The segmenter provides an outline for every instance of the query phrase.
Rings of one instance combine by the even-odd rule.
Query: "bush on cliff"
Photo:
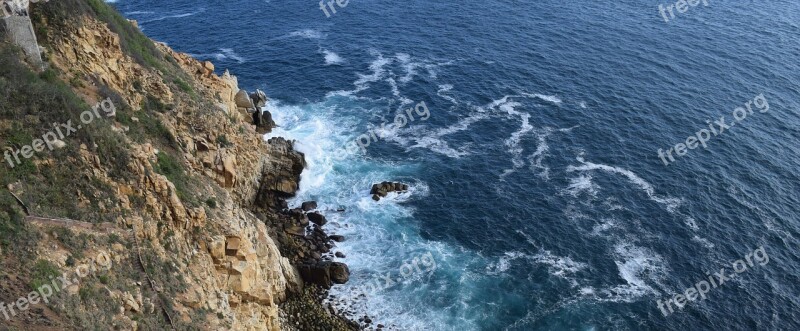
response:
[[[46,148],[29,158],[19,156],[20,161],[3,159],[0,174],[0,188],[5,189],[9,184],[20,183],[19,191],[24,192],[22,198],[33,213],[55,217],[63,217],[84,220],[90,222],[110,221],[116,216],[100,210],[98,202],[113,198],[114,194],[109,186],[93,178],[74,179],[89,171],[79,165],[81,143],[93,154],[98,155],[102,164],[108,165],[127,160],[128,153],[120,135],[111,129],[111,120],[101,118],[63,138],[65,148],[50,150]],[[35,139],[41,139],[43,135],[54,130],[53,123],[80,123],[80,114],[91,108],[77,96],[68,85],[58,79],[50,70],[36,75],[22,60],[20,50],[4,41],[0,45],[0,101],[0,148],[12,153],[32,144]],[[76,193],[94,197],[89,208],[77,206]]]

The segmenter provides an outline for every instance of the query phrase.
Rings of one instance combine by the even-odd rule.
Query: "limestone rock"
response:
[[[236,93],[235,98],[236,106],[240,108],[245,108],[250,109],[255,107],[252,102],[247,91],[242,89],[243,90],[240,90]]]

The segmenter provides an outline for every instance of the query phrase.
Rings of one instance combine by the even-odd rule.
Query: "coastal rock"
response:
[[[322,262],[312,265],[308,264],[299,266],[298,269],[303,280],[309,283],[315,284],[327,289],[331,288],[333,284],[345,284],[349,279],[350,272],[348,267],[346,264],[338,262]]]
[[[346,264],[338,262],[330,262],[331,277],[332,281],[336,284],[346,284],[349,280],[350,272],[348,267]]]
[[[310,211],[317,209],[317,203],[314,201],[309,201],[307,202],[303,202],[301,206],[302,210],[307,212]]]
[[[402,183],[396,182],[381,182],[383,183],[373,184],[370,192],[374,201],[380,201],[380,198],[387,197],[388,193],[395,192],[404,192],[408,190],[408,185]]]
[[[315,212],[307,214],[308,219],[313,223],[319,226],[324,226],[327,222],[325,216],[317,212]]]
[[[291,143],[283,138],[277,137],[270,139],[267,144],[269,148],[268,153],[269,157],[264,159],[264,163],[262,164],[260,184],[255,199],[255,207],[270,210],[281,210],[285,204],[285,200],[294,196],[299,186],[300,176],[304,167],[306,165],[303,154],[294,150]]]
[[[240,108],[245,108],[250,109],[255,108],[251,100],[247,91],[242,89],[236,93],[235,98],[236,106]]]

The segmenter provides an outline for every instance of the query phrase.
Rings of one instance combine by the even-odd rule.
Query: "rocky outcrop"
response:
[[[384,182],[373,185],[370,192],[372,195],[373,200],[378,201],[382,198],[387,196],[390,192],[403,192],[408,190],[408,185],[396,182]]]
[[[301,205],[301,209],[306,212],[308,212],[317,209],[318,206],[317,205],[316,201],[306,201],[308,202],[303,202]]]
[[[296,151],[292,148],[291,143],[283,138],[272,138],[268,141],[270,157],[262,164],[260,185],[254,203],[257,208],[273,210],[282,210],[288,208],[285,199],[292,197],[299,187],[299,179],[305,165],[304,157],[302,153]]]
[[[304,265],[299,266],[300,275],[306,282],[322,286],[324,288],[329,289],[334,284],[344,284],[349,280],[350,272],[346,264],[337,262],[319,262],[321,263]]]
[[[324,226],[327,222],[327,220],[324,215],[321,214],[317,212],[313,212],[307,214],[309,221],[319,226]]]
[[[130,158],[116,165],[102,164],[96,146],[80,146],[78,159],[70,159],[81,172],[73,175],[94,180],[108,187],[119,203],[97,202],[91,194],[78,193],[77,203],[82,207],[96,203],[102,211],[121,215],[114,224],[146,247],[147,254],[164,261],[173,271],[160,276],[181,279],[185,287],[173,287],[174,295],[162,292],[176,321],[208,330],[282,330],[281,305],[309,291],[308,282],[326,287],[347,282],[350,270],[342,263],[332,261],[335,236],[329,237],[320,227],[327,222],[321,213],[306,213],[317,208],[316,204],[304,204],[301,209],[289,210],[286,200],[295,195],[305,163],[303,154],[294,150],[291,141],[275,137],[266,142],[248,117],[243,116],[236,96],[243,93],[254,107],[262,107],[267,97],[261,93],[252,97],[238,87],[238,80],[227,72],[218,77],[212,62],[202,62],[157,43],[156,47],[170,62],[161,63],[168,71],[145,67],[122,50],[119,37],[104,23],[87,15],[62,30],[48,45],[51,65],[61,69],[59,73],[83,82],[72,86],[89,104],[98,99],[101,87],[119,95],[131,120],[136,122],[143,111],[171,137],[170,143],[133,140],[123,128],[115,132],[130,152]],[[126,292],[112,291],[112,297],[119,302],[121,310],[109,313],[122,329],[136,329],[135,319],[141,314],[155,311],[156,301],[147,297],[147,287],[133,281],[124,285],[135,290]],[[167,149],[192,185],[181,192],[179,179],[160,174],[157,167]],[[160,111],[149,111],[139,106],[150,98],[172,106]],[[175,88],[177,78],[191,88]],[[202,321],[191,320],[201,312],[207,317]],[[310,266],[305,275],[297,268],[301,265]],[[126,259],[121,247],[118,260]],[[326,312],[327,320],[337,320]]]

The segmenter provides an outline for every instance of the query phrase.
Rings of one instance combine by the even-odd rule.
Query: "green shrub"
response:
[[[194,91],[192,87],[187,83],[181,79],[176,77],[173,81],[180,89],[187,93],[194,95]]]
[[[52,263],[46,260],[41,259],[36,262],[31,271],[31,283],[29,284],[32,290],[35,290],[39,288],[44,285],[52,283],[52,279],[62,275],[61,274],[60,270]]]
[[[220,146],[225,148],[233,146],[233,145],[228,139],[226,135],[218,135],[216,139],[216,143]]]
[[[0,188],[16,182],[23,184],[20,190],[25,192],[21,197],[34,213],[57,217],[94,221],[113,220],[115,215],[92,208],[79,208],[75,202],[77,193],[105,193],[94,200],[93,208],[97,206],[97,201],[115,198],[112,190],[108,185],[91,176],[75,179],[86,171],[68,160],[81,158],[79,146],[83,144],[100,157],[102,165],[111,170],[112,178],[125,173],[119,171],[121,164],[125,164],[129,153],[125,144],[121,142],[121,135],[111,130],[111,121],[107,119],[97,119],[88,126],[62,139],[67,147],[37,153],[30,159],[20,158],[21,163],[0,171]],[[0,148],[19,149],[53,130],[52,123],[80,123],[79,115],[91,108],[74,93],[70,87],[58,78],[58,74],[52,69],[36,74],[24,63],[19,49],[7,43],[0,43],[0,101],[0,118],[10,120],[11,126],[0,127]],[[36,164],[39,158],[50,159],[54,162]]]
[[[153,169],[158,173],[166,176],[168,180],[174,184],[177,192],[178,197],[186,202],[189,196],[188,191],[188,179],[181,164],[171,155],[163,151],[159,151],[157,155],[157,161]]]

